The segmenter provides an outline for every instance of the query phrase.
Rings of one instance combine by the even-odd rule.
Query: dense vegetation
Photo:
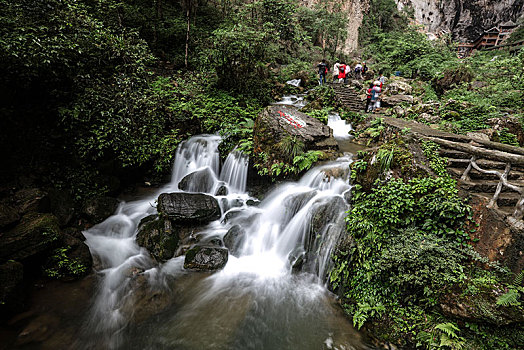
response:
[[[344,58],[339,51],[345,38],[345,18],[335,1],[324,1],[312,8],[299,6],[298,0],[214,1],[91,0],[69,1],[55,0],[0,2],[0,65],[2,104],[0,145],[6,155],[0,175],[4,181],[29,172],[40,179],[39,185],[71,189],[78,200],[120,189],[114,185],[114,177],[133,181],[146,175],[159,176],[169,171],[177,144],[192,134],[221,132],[224,150],[239,144],[245,152],[252,152],[252,126],[259,109],[288,88],[282,83],[292,78],[302,78],[308,88],[315,85],[314,62],[324,57],[329,59]],[[420,144],[433,173],[420,174],[411,167],[413,159],[403,142],[384,143],[375,153],[360,154],[351,171],[355,189],[347,219],[348,236],[335,255],[335,267],[330,276],[331,287],[342,296],[345,308],[357,327],[366,327],[383,340],[424,348],[513,349],[524,342],[522,327],[500,325],[495,302],[485,301],[490,291],[499,290],[498,307],[522,312],[522,275],[515,276],[499,266],[489,265],[469,247],[470,209],[457,192],[456,183],[445,174],[444,160],[436,156],[436,145]],[[374,0],[360,30],[363,55],[376,75],[381,69],[388,76],[398,71],[410,83],[417,103],[388,111],[398,117],[416,119],[429,111],[419,106],[430,103],[440,129],[461,133],[491,128],[496,118],[514,121],[495,132],[498,141],[523,146],[524,88],[524,50],[512,55],[506,51],[480,52],[462,61],[456,57],[454,44],[447,37],[432,42],[414,28],[406,25],[410,13],[398,13],[394,0]],[[289,138],[277,145],[288,161],[259,167],[260,174],[293,175],[307,168],[320,157]],[[487,322],[460,322],[443,313],[439,306],[450,295],[474,302]],[[331,88],[319,88],[309,95],[313,102],[307,112],[323,121],[335,107]],[[45,271],[49,277],[86,272],[68,257],[66,247],[55,250],[52,265]],[[377,120],[363,134],[376,142],[384,128]],[[364,116],[340,111],[349,118],[362,122]],[[522,40],[522,28],[510,40]],[[395,176],[386,176],[393,169]]]
[[[113,189],[114,175],[134,181],[139,174],[161,175],[168,171],[176,145],[188,135],[221,132],[227,135],[229,147],[247,134],[241,124],[254,119],[259,109],[270,101],[283,85],[277,84],[300,74],[305,82],[312,81],[312,58],[319,59],[324,54],[335,54],[344,39],[343,13],[326,16],[334,5],[328,2],[313,8],[300,7],[296,1],[262,0],[245,5],[243,1],[192,1],[170,2],[141,0],[124,2],[113,0],[65,2],[60,0],[22,1],[0,3],[0,60],[0,72],[5,82],[2,86],[2,133],[0,144],[9,156],[2,168],[2,177],[9,180],[15,174],[34,173],[44,184],[72,189],[78,199]]]

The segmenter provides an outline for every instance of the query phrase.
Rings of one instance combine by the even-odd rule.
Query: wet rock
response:
[[[28,189],[23,189],[15,193],[13,199],[15,203],[19,209],[19,213],[22,215],[29,212],[49,212],[49,199],[46,192],[37,188],[26,188]]]
[[[172,303],[174,297],[172,288],[158,288],[152,287],[148,281],[147,277],[138,270],[130,272],[132,273],[130,284],[130,289],[132,293],[129,297],[124,299],[123,304],[120,311],[134,324],[138,324],[145,321],[154,315],[156,315]]]
[[[227,187],[224,185],[220,185],[216,191],[215,194],[215,196],[226,196],[228,193]]]
[[[327,201],[324,201],[314,204],[311,225],[311,231],[315,233],[320,233],[327,224],[335,222],[339,215],[346,209],[346,205],[344,199],[340,197],[335,197]]]
[[[117,199],[109,197],[102,196],[86,200],[82,208],[82,214],[90,221],[95,224],[99,223],[103,221],[115,213],[119,203]]]
[[[75,212],[74,207],[74,201],[71,195],[68,191],[63,190],[51,189],[48,194],[49,198],[50,210],[57,218],[59,222],[60,227],[66,226],[71,220]]]
[[[414,100],[413,96],[409,95],[393,95],[389,96],[386,96],[382,98],[382,102],[386,105],[393,106],[405,103],[412,104],[413,104]]]
[[[24,216],[19,224],[12,229],[0,235],[0,261],[15,260],[21,260],[38,255],[48,250],[57,246],[61,237],[57,218],[53,214],[30,213]]]
[[[197,192],[210,193],[214,186],[215,178],[213,173],[210,168],[206,167],[206,168],[191,173],[187,175],[179,182],[178,187],[181,190],[189,192]]]
[[[0,204],[0,229],[3,229],[12,225],[20,220],[20,217],[17,210],[14,208],[4,204]]]
[[[77,228],[73,227],[68,227],[62,230],[62,232],[66,235],[72,236],[73,237],[81,241],[85,241],[86,239],[81,230]]]
[[[224,217],[223,222],[224,223],[230,222],[233,219],[240,216],[243,212],[243,210],[237,209],[232,209],[227,212]]]
[[[221,215],[221,211],[218,201],[213,197],[205,194],[183,193],[162,193],[158,199],[158,205],[157,207],[160,214],[169,217],[174,223],[181,224],[198,224],[207,223],[219,219]]]
[[[153,259],[159,262],[164,262],[172,258],[179,245],[179,237],[177,232],[173,228],[171,221],[166,218],[159,217],[156,215],[152,215],[143,219],[139,225],[137,236],[136,235],[137,244],[147,249]]]
[[[224,244],[229,250],[232,255],[236,256],[240,247],[241,247],[245,234],[245,230],[238,225],[235,225],[231,227],[223,238]]]
[[[221,269],[225,266],[228,260],[228,249],[219,247],[199,246],[197,245],[189,250],[186,254],[184,264],[184,269],[189,269],[201,271],[212,271],[216,270]]]
[[[76,269],[67,272],[62,279],[69,280],[73,280],[78,279],[87,275],[90,273],[93,265],[93,260],[88,246],[81,240],[75,237],[65,234],[63,240],[64,244],[68,249],[66,254],[69,260],[75,262]]]
[[[23,303],[23,297],[20,297],[22,291],[23,271],[23,266],[21,263],[14,261],[8,261],[0,266],[0,310],[2,314],[6,315],[6,314],[20,309]]]
[[[249,206],[253,206],[257,207],[260,203],[260,201],[255,199],[250,199],[246,201],[246,205]]]

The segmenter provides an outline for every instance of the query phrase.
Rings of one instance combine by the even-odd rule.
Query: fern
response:
[[[394,148],[391,148],[391,150],[381,149],[378,152],[377,157],[379,161],[380,165],[380,168],[381,172],[385,172],[390,170],[392,162],[393,162],[394,154]]]
[[[452,338],[458,338],[458,335],[454,332],[460,332],[460,329],[452,323],[448,323],[441,323],[436,326],[435,325],[435,329],[441,330],[443,332],[449,337]]]
[[[509,288],[507,292],[503,294],[498,297],[496,303],[497,305],[506,306],[518,306],[521,304],[519,300],[520,298],[520,294],[516,288]]]

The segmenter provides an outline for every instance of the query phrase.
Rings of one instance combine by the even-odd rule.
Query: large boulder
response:
[[[147,249],[152,257],[159,262],[164,262],[172,258],[179,245],[179,235],[174,229],[170,220],[156,215],[152,215],[145,218],[140,222],[136,239],[138,244],[139,245]]]
[[[405,103],[412,104],[413,104],[414,100],[413,96],[409,95],[399,95],[401,94],[397,95],[386,96],[382,98],[382,102],[387,106],[393,106]]]
[[[190,224],[190,225],[207,223],[219,219],[221,215],[221,211],[218,201],[212,196],[204,194],[177,192],[175,193],[164,193],[159,196],[157,209],[159,213],[171,219],[174,223],[181,224]]]
[[[401,78],[393,78],[395,79],[388,83],[384,90],[384,94],[388,96],[395,95],[409,95],[411,94],[413,89],[411,85],[405,81],[401,80],[396,80],[399,79],[403,79]]]
[[[268,157],[269,162],[276,161],[288,160],[290,156],[289,150],[281,146],[286,143],[303,144],[304,151],[311,150],[320,150],[324,151],[335,150],[338,148],[336,141],[333,137],[332,131],[329,127],[318,120],[307,115],[291,107],[282,105],[274,105],[268,107],[261,112],[256,120],[253,134],[254,136],[254,149],[258,152],[264,152]]]
[[[99,223],[103,221],[115,213],[119,203],[117,199],[110,197],[100,196],[102,197],[97,197],[86,200],[82,208],[82,214],[90,221],[95,224]]]
[[[228,260],[228,250],[225,248],[213,246],[201,246],[197,245],[190,249],[186,254],[184,264],[184,269],[189,269],[203,271],[214,271],[223,268],[226,264]]]
[[[197,192],[210,193],[213,189],[215,182],[215,177],[213,173],[210,168],[206,167],[206,168],[193,172],[187,175],[179,182],[178,187],[181,190],[189,192]]]
[[[15,260],[21,260],[36,256],[57,246],[61,237],[58,220],[53,214],[29,213],[24,216],[19,224],[7,232],[0,234],[0,261]]]

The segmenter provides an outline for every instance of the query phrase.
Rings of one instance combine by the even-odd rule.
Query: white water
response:
[[[346,140],[351,138],[350,132],[353,130],[351,124],[347,124],[346,121],[341,119],[339,114],[335,112],[331,112],[328,116],[328,125],[333,131],[333,136],[337,139],[344,139]]]
[[[304,98],[304,95],[286,95],[288,96],[283,96],[281,101],[276,102],[273,104],[277,104],[288,105],[293,106],[299,109],[303,107],[307,104],[307,102]]]
[[[130,203],[122,203],[115,215],[84,233],[91,252],[100,262],[100,284],[87,327],[91,333],[88,347],[98,347],[136,349],[148,348],[215,349],[317,349],[327,342],[341,349],[362,349],[357,335],[345,320],[340,320],[337,311],[330,303],[322,283],[329,269],[331,252],[344,230],[344,212],[348,206],[344,198],[350,188],[348,181],[350,156],[310,170],[299,182],[285,184],[276,188],[256,207],[246,206],[248,195],[245,191],[248,158],[236,151],[229,155],[220,174],[218,148],[219,136],[197,136],[181,144],[177,152],[171,182],[151,197]],[[183,257],[174,258],[156,268],[145,250],[137,246],[135,239],[138,223],[146,216],[156,213],[155,201],[160,193],[178,191],[178,182],[189,173],[206,168],[210,169],[217,184],[222,180],[226,185],[230,194],[216,198],[227,202],[222,208],[227,210],[232,202],[237,202],[237,207],[229,210],[237,213],[226,221],[227,211],[220,220],[211,223],[197,234],[198,239],[205,242],[214,237],[223,237],[231,226],[237,225],[245,231],[237,257],[230,254],[228,263],[223,270],[203,279],[183,269]],[[183,290],[183,303],[173,312],[163,313],[160,320],[154,317],[138,328],[130,323],[130,314],[125,308],[127,299],[133,295],[133,277],[144,270],[152,288],[166,287],[166,278],[196,280]],[[292,275],[292,265],[298,261],[302,262],[297,268],[307,274]]]

